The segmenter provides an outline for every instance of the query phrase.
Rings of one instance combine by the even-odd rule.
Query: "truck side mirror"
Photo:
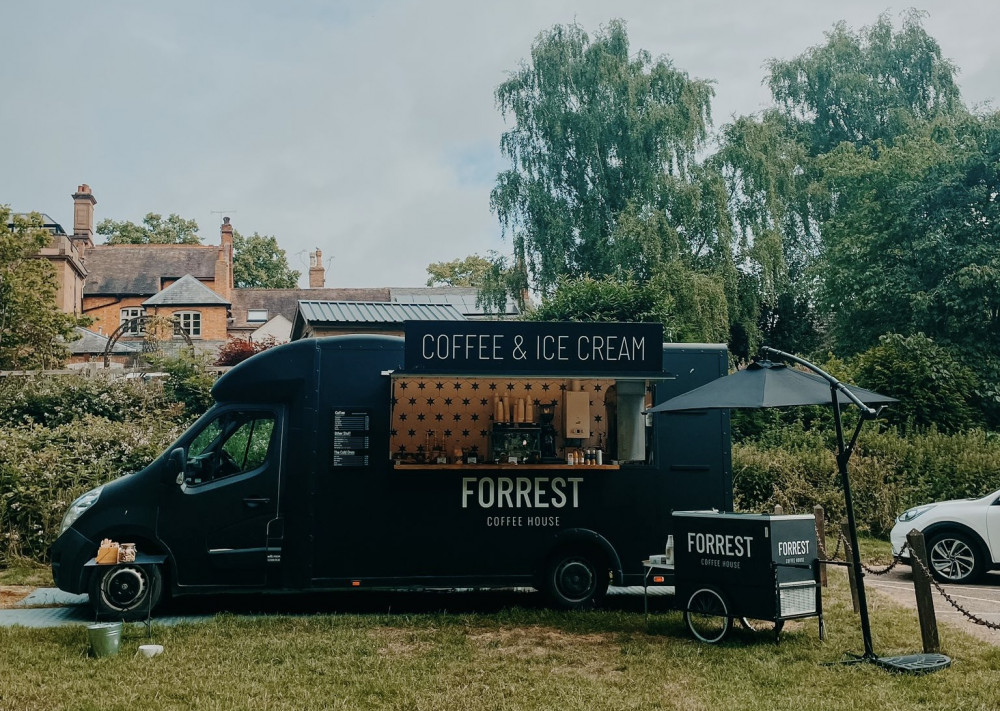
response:
[[[166,483],[175,483],[179,484],[183,483],[186,470],[186,450],[182,447],[178,447],[170,451],[168,458],[168,466],[166,467],[164,479]]]

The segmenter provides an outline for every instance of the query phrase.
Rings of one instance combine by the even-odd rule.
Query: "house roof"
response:
[[[396,288],[390,288],[391,301],[399,303],[416,304],[448,304],[454,306],[460,313],[470,318],[483,318],[487,315],[483,308],[477,305],[479,290],[474,287],[426,287]],[[489,315],[510,316],[517,316],[519,312],[516,302],[507,297],[504,313]]]
[[[386,326],[401,325],[406,321],[421,320],[437,320],[460,321],[468,320],[455,307],[447,304],[404,304],[389,302],[350,302],[310,301],[300,300],[293,322],[292,341],[301,336],[306,324],[319,329],[350,325]]]
[[[72,355],[84,355],[104,353],[110,338],[81,327],[75,327],[74,331],[81,337],[66,344]],[[112,350],[112,354],[128,354],[138,352],[140,348],[118,340]]]
[[[84,259],[89,275],[84,285],[83,295],[153,295],[159,291],[164,280],[174,280],[189,274],[197,279],[214,281],[216,261],[219,255],[219,247],[204,245],[144,245],[97,245],[86,250]]]
[[[187,274],[169,286],[143,302],[143,306],[203,306],[222,305],[227,306],[231,303],[214,292],[190,274]]]
[[[390,302],[389,289],[381,288],[330,288],[314,289],[235,289],[232,294],[232,328],[254,330],[260,326],[260,322],[248,323],[247,318],[249,309],[266,310],[270,319],[279,314],[285,317],[290,322],[294,319],[299,300],[343,302],[351,301],[370,302]]]

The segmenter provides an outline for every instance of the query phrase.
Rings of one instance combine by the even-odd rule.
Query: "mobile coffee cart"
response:
[[[683,611],[688,628],[697,639],[710,643],[720,642],[728,633],[735,618],[750,626],[748,619],[773,622],[776,636],[780,634],[785,620],[815,616],[819,618],[820,639],[824,637],[815,518],[810,515],[769,515],[699,511],[677,511],[672,514],[675,545],[674,562],[656,556],[645,562],[647,585],[651,575],[656,581],[675,585],[675,606]]]

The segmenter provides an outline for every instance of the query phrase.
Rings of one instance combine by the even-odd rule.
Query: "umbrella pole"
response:
[[[873,649],[872,636],[864,583],[864,574],[861,562],[853,503],[848,470],[848,461],[865,420],[863,416],[859,419],[855,433],[849,446],[845,442],[841,413],[837,398],[837,389],[831,385],[831,390],[838,447],[837,459],[839,472],[844,490],[851,551],[851,563],[856,580],[861,626],[864,644],[863,660],[876,660],[877,656]]]

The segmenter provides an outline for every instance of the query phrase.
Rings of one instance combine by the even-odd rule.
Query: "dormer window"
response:
[[[247,320],[248,323],[265,323],[268,319],[268,311],[265,309],[248,309]]]

